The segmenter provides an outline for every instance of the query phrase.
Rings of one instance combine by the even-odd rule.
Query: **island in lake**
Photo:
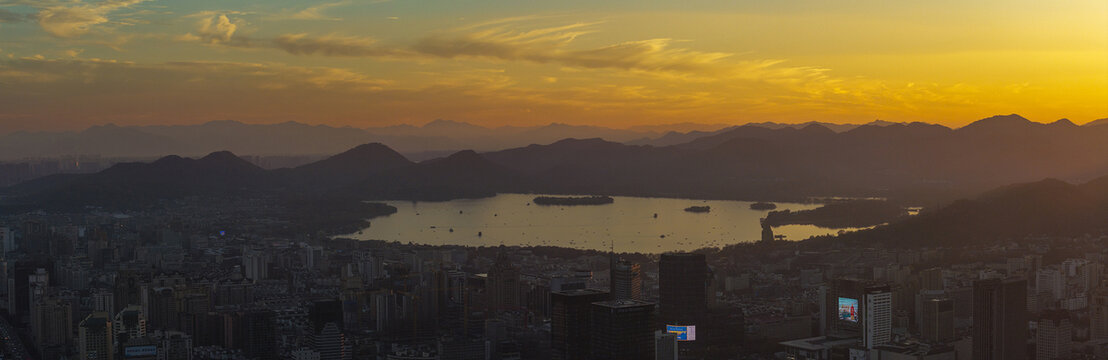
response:
[[[778,207],[775,203],[767,202],[757,202],[753,203],[749,206],[751,210],[774,210]]]
[[[699,213],[705,213],[710,212],[710,206],[693,206],[683,209],[688,212]]]
[[[533,203],[540,205],[601,205],[614,203],[614,199],[609,196],[596,196],[574,197],[564,197],[540,196],[533,199]]]

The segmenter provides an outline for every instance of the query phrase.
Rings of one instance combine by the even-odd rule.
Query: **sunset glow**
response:
[[[859,1],[841,5],[822,1],[665,2],[661,1],[558,2],[393,0],[319,2],[261,1],[44,1],[0,0],[0,134],[20,130],[72,130],[109,122],[122,125],[189,124],[228,119],[252,123],[297,122],[364,127],[450,119],[488,126],[560,123],[623,127],[686,122],[737,124],[759,121],[861,123],[874,120],[931,122],[957,127],[990,115],[1016,113],[1040,123],[1067,117],[1077,124],[1108,117],[1108,2],[1094,0],[1057,3],[1032,1],[918,2]]]

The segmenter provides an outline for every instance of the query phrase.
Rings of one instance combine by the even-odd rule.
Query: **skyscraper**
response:
[[[551,344],[553,351],[552,359],[563,360],[589,359],[591,355],[590,347],[591,335],[591,310],[592,303],[609,300],[610,293],[592,289],[578,289],[551,293],[552,310],[551,323]]]
[[[659,263],[659,297],[661,317],[664,322],[672,324],[691,325],[702,319],[707,305],[706,294],[707,268],[706,260],[704,254],[682,253],[667,253],[661,255]]]
[[[1027,358],[1026,344],[1028,337],[1028,325],[1026,309],[1027,289],[1027,281],[1020,279],[986,279],[973,282],[973,335],[972,352],[974,360],[1022,360]]]
[[[888,343],[891,339],[892,317],[892,293],[889,286],[868,287],[864,295],[863,318],[865,325],[863,328],[863,334],[864,346],[868,349],[873,349],[874,347]]]
[[[520,308],[520,269],[511,262],[503,245],[499,249],[498,254],[494,263],[488,274],[486,289],[488,296],[487,300],[490,310],[495,311],[501,311],[514,310]]]
[[[113,360],[113,337],[112,324],[108,313],[102,312],[97,312],[87,316],[79,325],[79,351],[81,360]]]
[[[66,303],[52,297],[38,301],[33,306],[31,324],[32,336],[34,343],[40,354],[45,355],[50,348],[60,348],[64,354],[64,349],[72,344],[72,308]]]
[[[919,310],[920,315],[917,320],[919,329],[920,336],[924,339],[935,342],[944,342],[953,340],[954,336],[954,302],[948,298],[930,298],[920,301]]]
[[[630,299],[641,299],[642,283],[641,265],[624,260],[620,260],[612,265],[611,272],[611,292],[613,300]]]
[[[653,303],[637,300],[611,300],[607,301],[596,302],[591,305],[591,359],[601,360],[648,359],[654,357]]]
[[[1072,323],[1067,313],[1063,311],[1047,311],[1039,318],[1036,336],[1036,360],[1053,360],[1070,359],[1072,354],[1072,342],[1073,328]]]

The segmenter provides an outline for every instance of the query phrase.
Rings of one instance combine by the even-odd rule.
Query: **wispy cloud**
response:
[[[26,2],[22,4],[40,9],[34,17],[42,29],[53,36],[64,38],[74,38],[89,33],[96,26],[112,23],[108,15],[116,11],[144,2],[146,0],[108,0],[92,3],[77,1],[68,2],[45,1],[41,2]]]
[[[0,23],[6,23],[21,22],[26,20],[30,18],[24,14],[19,13],[11,11],[6,9],[0,8]]]
[[[330,35],[319,37],[310,37],[306,34],[285,34],[274,39],[273,44],[278,48],[294,55],[312,55],[358,57],[399,56],[407,55],[406,51],[396,48],[377,46],[377,41],[371,38],[350,36]]]
[[[349,4],[348,0],[339,2],[318,4],[318,5],[311,6],[288,16],[289,19],[304,20],[318,20],[339,21],[343,19],[338,17],[328,16],[324,14],[325,11],[332,8]]]

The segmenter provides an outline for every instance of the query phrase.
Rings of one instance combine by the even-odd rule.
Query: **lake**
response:
[[[769,212],[749,209],[751,202],[741,201],[630,197],[614,197],[615,203],[605,205],[547,206],[532,204],[535,194],[500,194],[491,198],[454,200],[445,202],[419,202],[393,201],[385,202],[399,209],[396,214],[370,219],[371,225],[359,233],[342,236],[355,239],[395,241],[434,245],[495,246],[499,245],[548,246],[608,250],[612,241],[617,252],[633,252],[656,253],[697,249],[704,247],[721,247],[729,244],[759,241],[761,234],[760,219]],[[774,228],[775,235],[785,235],[787,240],[801,240],[812,236],[838,233],[839,229],[820,228],[812,225],[790,225]],[[777,210],[789,209],[795,211],[817,208],[820,204],[777,203]],[[684,211],[688,206],[710,206],[711,212],[695,213]]]

